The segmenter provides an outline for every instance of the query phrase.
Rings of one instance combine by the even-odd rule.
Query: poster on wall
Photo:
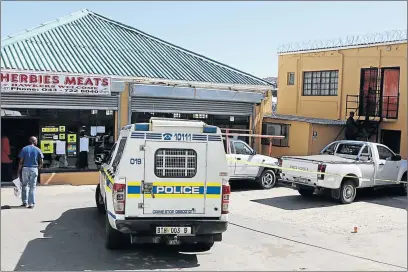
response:
[[[54,141],[50,141],[42,140],[41,143],[41,150],[43,153],[44,154],[50,154],[54,153]]]
[[[107,96],[111,95],[111,87],[112,85],[111,78],[98,76],[59,73],[45,72],[17,71],[13,70],[1,70],[1,92],[10,93],[30,93],[53,94],[78,95],[84,95]]]
[[[57,126],[46,126],[41,128],[41,140],[57,140],[58,138],[58,132],[59,130]]]
[[[69,143],[67,146],[67,156],[70,157],[76,157],[77,147],[76,149],[76,144]]]
[[[76,134],[68,134],[68,143],[76,143]]]

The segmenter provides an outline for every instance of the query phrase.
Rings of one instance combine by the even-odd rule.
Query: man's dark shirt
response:
[[[345,135],[346,133],[346,138],[355,138],[357,130],[357,126],[355,120],[351,117],[350,116],[347,120],[346,125],[346,130]]]

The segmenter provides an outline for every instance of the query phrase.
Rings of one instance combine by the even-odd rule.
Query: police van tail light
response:
[[[323,174],[318,174],[318,179],[323,180],[325,175],[324,174],[326,170],[326,165],[324,164],[319,164],[318,167],[318,172],[320,172]]]
[[[113,198],[113,202],[114,210],[116,214],[124,214],[125,212],[125,200],[126,184],[122,184],[116,183],[113,186],[113,192],[112,190]]]
[[[222,208],[221,213],[224,214],[228,214],[229,212],[229,202],[231,190],[231,188],[229,184],[227,185],[222,185]]]

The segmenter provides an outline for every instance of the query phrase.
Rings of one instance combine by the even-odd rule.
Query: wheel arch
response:
[[[341,187],[344,183],[346,181],[352,181],[357,189],[360,185],[360,181],[359,177],[355,174],[348,174],[343,177],[341,182],[340,187],[341,189]]]

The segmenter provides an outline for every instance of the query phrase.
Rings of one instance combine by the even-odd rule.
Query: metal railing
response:
[[[382,96],[380,91],[370,92],[370,93],[362,91],[361,90],[359,95],[347,95],[346,100],[346,109],[347,115],[350,111],[354,111],[356,116],[367,117],[377,117],[389,119],[398,119],[399,105],[399,94],[396,96]]]

